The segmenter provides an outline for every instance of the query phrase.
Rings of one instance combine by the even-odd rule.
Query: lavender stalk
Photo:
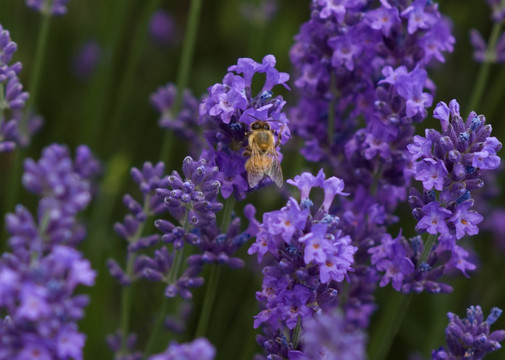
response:
[[[473,89],[472,94],[468,103],[467,108],[467,113],[472,110],[477,108],[476,107],[480,101],[484,91],[489,75],[489,73],[492,62],[485,60],[481,65]],[[500,33],[503,26],[503,22],[497,22],[493,26],[488,45],[486,52],[487,53],[494,51]]]
[[[192,0],[191,3],[189,12],[188,23],[184,40],[183,47],[178,69],[177,88],[178,89],[173,107],[173,113],[177,114],[181,108],[183,97],[183,92],[187,85],[189,77],[189,73],[192,63],[199,20],[202,0]],[[160,154],[160,161],[168,161],[172,148],[174,140],[174,136],[172,131],[167,131],[165,136]]]

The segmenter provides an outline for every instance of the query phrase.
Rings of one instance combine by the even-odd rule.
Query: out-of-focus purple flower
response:
[[[177,135],[186,141],[193,142],[192,151],[198,153],[202,146],[198,146],[201,142],[197,137],[199,126],[198,121],[199,115],[198,111],[199,102],[191,93],[189,89],[184,90],[182,97],[182,103],[180,109],[174,109],[174,105],[177,95],[177,89],[174,84],[170,83],[162,87],[159,87],[156,92],[151,95],[150,100],[153,107],[160,113],[159,124],[160,127],[174,131]]]
[[[26,0],[26,5],[30,8],[40,13],[49,15],[60,16],[66,14],[67,10],[67,5],[70,0],[54,0],[50,2],[43,0]]]
[[[62,244],[76,246],[85,236],[84,226],[75,220],[75,215],[87,206],[91,198],[91,180],[97,173],[91,168],[99,165],[85,146],[81,146],[76,157],[80,161],[72,161],[67,147],[54,144],[44,149],[42,157],[37,163],[31,159],[26,160],[23,178],[23,183],[28,190],[42,197],[39,203],[36,220],[26,208],[21,205],[16,206],[15,213],[6,215],[6,227],[10,234],[9,244],[17,256],[28,256],[32,252],[42,253],[55,245]],[[89,169],[81,173],[79,169]],[[86,158],[82,157],[82,153],[86,153]],[[90,168],[89,164],[95,164]]]
[[[114,353],[115,359],[120,360],[141,360],[143,356],[142,352],[134,350],[137,344],[137,335],[134,333],[127,334],[124,349],[122,346],[122,334],[119,329],[116,333],[107,335],[106,340],[109,347]]]
[[[495,22],[498,23],[502,22],[505,18],[505,5],[499,0],[486,0],[492,11],[491,19]]]
[[[303,97],[291,113],[292,129],[306,141],[302,153],[309,161],[325,161],[335,170],[335,174],[344,179],[349,185],[369,180],[363,173],[376,168],[370,163],[381,162],[381,173],[397,180],[402,177],[392,175],[402,172],[402,163],[391,159],[399,160],[405,156],[405,142],[413,133],[412,121],[422,121],[427,115],[426,108],[431,106],[434,87],[427,75],[425,67],[435,61],[445,61],[443,53],[453,50],[454,37],[450,34],[450,23],[440,15],[437,4],[426,0],[417,0],[413,2],[382,2],[373,7],[366,1],[345,0],[340,1],[312,0],[310,20],[302,25],[289,55],[297,71],[295,82]],[[404,73],[394,72],[399,81],[378,81],[386,70],[395,67]],[[345,150],[348,159],[333,156],[341,153]]]
[[[19,126],[23,114],[22,110],[28,98],[28,93],[23,91],[23,87],[19,80],[18,75],[22,68],[20,61],[10,65],[14,52],[17,50],[17,44],[11,40],[9,31],[4,29],[0,23],[0,87],[3,89],[0,92],[0,152],[12,151],[18,145],[25,146],[29,141],[29,135],[35,132],[40,125],[28,118],[27,134],[21,133]]]
[[[470,306],[467,310],[467,317],[462,319],[455,314],[448,312],[449,323],[445,331],[447,346],[432,351],[432,360],[482,359],[488,354],[501,348],[500,342],[505,339],[505,330],[496,330],[491,332],[490,327],[498,318],[501,314],[502,310],[495,307],[491,309],[489,316],[485,320],[482,310],[480,306]]]
[[[275,16],[277,12],[278,8],[277,0],[263,0],[258,4],[251,2],[241,2],[240,8],[240,12],[244,19],[252,23],[260,26],[264,25],[272,20]]]
[[[376,266],[377,270],[385,272],[380,284],[381,288],[385,286],[391,281],[392,285],[395,290],[400,291],[404,281],[408,276],[414,272],[415,267],[411,260],[407,255],[406,251],[398,239],[392,239],[389,234],[385,234],[382,240],[382,245],[368,250],[372,254],[371,258],[372,264]]]
[[[102,51],[97,41],[93,40],[89,40],[78,49],[77,53],[73,56],[72,67],[73,71],[76,77],[81,80],[85,80],[91,77],[95,70],[100,60]]]
[[[64,146],[54,144],[45,148],[41,157],[38,162],[28,158],[24,163],[25,169],[22,180],[25,187],[31,192],[44,197],[43,205],[49,205],[52,209],[55,206],[66,214],[74,215],[86,207],[91,198],[89,181],[74,169],[74,164],[69,155],[69,150]],[[90,159],[95,165],[97,160]],[[81,163],[81,166],[86,167],[89,165]],[[94,175],[94,170],[93,172],[88,175]]]
[[[366,359],[366,344],[367,338],[365,333],[358,329],[348,329],[344,316],[339,311],[333,310],[332,312],[319,314],[305,322],[301,335],[302,348],[304,355],[301,359],[352,360],[362,360]]]
[[[84,315],[84,308],[89,302],[87,295],[75,295],[74,292],[78,285],[93,286],[96,274],[88,260],[83,258],[82,254],[72,247],[84,237],[84,228],[75,217],[77,212],[84,210],[89,201],[89,196],[86,192],[89,187],[89,181],[85,174],[93,176],[91,163],[96,163],[88,149],[80,148],[79,165],[71,159],[66,148],[58,145],[52,145],[44,149],[42,158],[38,163],[30,162],[30,180],[23,183],[29,190],[41,196],[36,220],[23,205],[17,205],[15,213],[6,215],[6,228],[9,234],[8,242],[13,253],[4,253],[0,259],[0,313],[6,314],[0,321],[0,336],[1,342],[0,359],[82,359],[85,335],[78,331],[77,323]],[[76,169],[81,167],[89,170],[80,174]],[[35,185],[35,176],[39,176],[39,187]],[[77,199],[68,198],[68,194],[74,194]]]
[[[163,45],[167,45],[173,43],[175,34],[175,27],[174,20],[171,14],[162,10],[158,10],[153,13],[149,22],[149,32],[152,38],[157,42]]]
[[[469,33],[471,45],[473,46],[474,50],[473,56],[475,61],[482,63],[483,62],[487,60],[487,46],[485,41],[477,30],[473,29]]]
[[[200,105],[200,123],[207,129],[204,133],[210,149],[205,152],[205,158],[219,167],[220,178],[223,183],[223,190],[222,195],[226,198],[232,194],[239,199],[243,199],[249,189],[245,167],[246,158],[242,155],[248,143],[247,133],[251,124],[258,119],[268,122],[273,131],[280,134],[280,144],[285,144],[291,136],[288,125],[288,120],[282,109],[285,103],[281,96],[274,97],[272,91],[275,85],[281,85],[289,89],[286,83],[290,76],[286,73],[280,72],[275,68],[276,60],[273,55],[266,55],[260,64],[249,58],[239,58],[236,65],[230,66],[222,82],[208,88],[208,95]],[[252,79],[257,74],[262,74],[265,78],[261,91],[254,95],[252,88]],[[269,180],[264,179],[259,186],[266,184]]]
[[[148,360],[213,360],[216,352],[215,349],[209,341],[205,338],[198,338],[193,341],[189,343],[178,344],[176,341],[172,342],[166,350],[162,353],[150,356]]]

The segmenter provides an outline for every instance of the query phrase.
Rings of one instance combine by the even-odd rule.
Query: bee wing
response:
[[[253,188],[258,185],[258,184],[263,178],[265,174],[262,167],[261,162],[262,156],[257,147],[254,143],[250,147],[251,155],[246,164],[246,168],[248,176],[248,183],[251,188]]]
[[[265,174],[262,172],[250,172],[252,171],[248,172],[248,183],[251,189],[258,185],[259,182],[263,179]]]
[[[278,159],[277,152],[274,148],[273,150],[270,154],[272,161],[271,165],[267,170],[266,168],[265,174],[269,176],[272,181],[275,182],[278,187],[282,187],[283,183],[283,176],[279,161]]]

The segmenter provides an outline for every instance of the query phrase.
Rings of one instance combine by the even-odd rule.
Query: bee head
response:
[[[267,122],[259,120],[254,122],[251,125],[251,129],[254,130],[270,130],[270,126]]]

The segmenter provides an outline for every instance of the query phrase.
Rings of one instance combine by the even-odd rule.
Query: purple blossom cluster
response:
[[[74,247],[84,236],[84,227],[75,218],[78,212],[84,210],[91,198],[90,187],[90,179],[95,176],[99,168],[98,164],[85,146],[79,147],[74,162],[70,157],[68,149],[60,145],[52,145],[44,149],[42,157],[38,162],[28,159],[25,163],[25,172],[23,176],[23,183],[28,190],[40,196],[37,220],[23,205],[17,205],[15,213],[6,215],[6,228],[9,234],[9,243],[13,253],[4,253],[0,259],[0,313],[4,314],[0,320],[0,359],[82,359],[82,350],[86,336],[78,331],[77,321],[84,316],[84,308],[89,302],[87,295],[75,295],[74,291],[78,285],[92,286],[96,275],[89,262]]]
[[[205,338],[198,338],[193,341],[189,343],[179,344],[175,341],[171,343],[165,352],[151,356],[150,355],[149,360],[214,360],[216,351],[210,342]]]
[[[299,104],[292,111],[293,130],[306,141],[302,153],[309,161],[324,161],[330,163],[338,174],[347,160],[332,156],[337,153],[349,153],[348,145],[355,147],[361,164],[349,159],[357,169],[367,169],[365,165],[374,155],[383,158],[386,165],[381,174],[392,173],[395,156],[403,148],[400,139],[411,136],[410,122],[420,120],[426,116],[424,108],[431,105],[431,95],[423,93],[423,88],[433,89],[433,85],[427,78],[424,68],[433,61],[444,62],[443,51],[452,51],[454,39],[450,33],[447,20],[441,16],[436,3],[427,0],[403,1],[346,1],[312,0],[311,19],[302,25],[290,54],[292,62],[299,74],[294,83],[301,93]],[[364,118],[366,126],[360,130],[360,118]],[[385,75],[387,80],[379,81]]]
[[[473,57],[475,61],[481,63],[485,62],[492,63],[505,63],[505,32],[500,36],[496,44],[494,49],[488,49],[486,42],[480,33],[476,29],[472,29],[469,34],[470,42],[474,49]]]
[[[19,129],[19,122],[22,116],[22,110],[28,97],[28,93],[23,91],[23,87],[19,80],[18,76],[22,68],[22,64],[19,62],[11,63],[12,58],[17,49],[17,44],[11,40],[9,31],[4,29],[0,23],[0,152],[12,151],[21,140]]]
[[[26,5],[33,10],[44,14],[56,16],[60,16],[66,14],[67,10],[67,5],[70,0],[54,0],[50,1],[44,0],[26,0]]]
[[[460,240],[465,234],[474,235],[478,233],[477,224],[482,221],[482,216],[469,208],[474,204],[471,198],[471,191],[481,188],[484,184],[481,178],[481,170],[492,170],[497,169],[500,163],[500,159],[496,153],[501,149],[502,145],[495,137],[490,136],[492,129],[491,125],[485,123],[485,117],[472,111],[464,122],[459,113],[459,105],[456,100],[452,100],[448,106],[444,101],[438,104],[434,111],[434,117],[440,120],[442,129],[441,133],[432,129],[426,129],[426,137],[416,136],[413,143],[408,148],[415,162],[412,172],[415,179],[422,182],[424,194],[412,191],[409,201],[414,209],[413,213],[418,222],[417,231],[432,234],[440,234],[440,239],[446,241]]]
[[[189,256],[187,261],[190,267],[196,267],[199,272],[203,265],[213,263],[224,264],[232,268],[242,267],[245,263],[240,258],[234,257],[234,253],[253,235],[254,227],[250,225],[245,231],[241,232],[241,219],[233,215],[228,229],[220,229],[216,220],[216,213],[224,207],[217,199],[221,186],[218,180],[220,170],[215,166],[210,164],[203,157],[196,161],[187,156],[183,164],[184,180],[175,170],[168,178],[168,186],[164,188],[159,188],[155,191],[163,200],[170,214],[179,221],[180,227],[167,220],[160,219],[155,222],[155,226],[165,234],[161,238],[164,243],[173,243],[175,249],[181,249],[185,243],[197,246],[201,253]],[[254,223],[255,208],[249,204],[244,210],[246,217]]]
[[[495,22],[498,23],[502,22],[505,18],[505,5],[499,0],[485,0],[488,4],[492,11],[491,19]]]
[[[298,349],[294,348],[293,338],[287,339],[283,333],[289,330],[292,336],[294,327],[301,327],[318,312],[336,305],[337,295],[340,291],[339,285],[345,279],[349,280],[349,272],[353,271],[352,266],[357,248],[351,244],[351,238],[343,233],[340,227],[340,219],[330,211],[335,195],[349,195],[343,192],[344,184],[342,180],[335,177],[326,178],[322,169],[316,177],[307,172],[297,176],[287,182],[297,187],[301,193],[300,202],[290,197],[286,206],[280,210],[266,213],[256,235],[256,242],[250,246],[248,254],[257,254],[260,263],[266,254],[270,254],[271,264],[263,268],[264,279],[261,292],[257,292],[256,296],[263,309],[255,318],[254,327],[258,328],[262,323],[265,335],[258,336],[258,342],[272,358],[287,357],[290,352]],[[309,197],[311,189],[316,187],[323,188],[324,198],[320,207],[316,209]],[[276,341],[280,337],[285,340]]]
[[[122,223],[116,223],[114,228],[119,235],[128,241],[128,256],[133,265],[131,271],[124,271],[116,261],[111,258],[108,262],[110,272],[123,285],[128,285],[137,278],[145,278],[149,280],[166,283],[165,296],[170,297],[180,296],[188,301],[192,296],[190,289],[203,285],[203,279],[198,276],[205,264],[216,263],[228,265],[232,268],[243,267],[244,261],[232,255],[251,237],[250,230],[240,231],[241,223],[240,218],[234,217],[225,233],[221,232],[216,221],[216,214],[224,206],[216,200],[220,189],[220,184],[217,178],[218,170],[216,166],[210,165],[203,158],[197,161],[188,156],[184,159],[182,168],[184,177],[174,170],[171,175],[164,176],[164,166],[161,162],[154,166],[149,163],[144,164],[143,170],[132,168],[132,177],[138,183],[143,196],[143,205],[129,195],[125,195],[124,202],[130,211]],[[175,274],[178,270],[174,263],[175,252],[181,250],[185,243],[195,246],[201,251],[187,258],[187,268],[180,274]],[[160,216],[166,213],[170,214],[175,221],[159,219],[153,223],[164,235],[155,234],[142,235],[147,219],[156,216]],[[153,258],[139,252],[161,244],[173,244],[173,252],[169,251],[166,245],[155,250]],[[252,205],[246,208],[246,213],[251,219],[255,215]]]
[[[500,342],[505,339],[505,330],[497,330],[490,333],[490,327],[498,319],[502,312],[502,310],[496,307],[492,308],[488,317],[484,321],[484,316],[480,306],[470,306],[467,310],[467,317],[462,319],[455,314],[448,312],[449,324],[445,331],[447,344],[447,348],[442,347],[432,352],[432,360],[449,360],[468,359],[481,360],[489,353],[497,350],[501,348]]]
[[[411,175],[423,184],[423,194],[412,188],[409,202],[413,208],[413,214],[417,221],[416,230],[421,233],[426,232],[432,236],[438,236],[438,242],[430,251],[424,260],[421,256],[426,246],[419,235],[408,240],[400,235],[394,239],[388,233],[382,237],[379,245],[369,249],[372,263],[378,271],[384,273],[379,286],[385,286],[391,281],[394,289],[406,293],[427,291],[433,293],[453,291],[450,286],[436,281],[440,277],[454,270],[458,270],[465,275],[476,267],[469,259],[469,253],[455,242],[466,235],[475,235],[479,232],[478,225],[483,219],[482,215],[471,209],[474,203],[471,197],[471,191],[482,187],[481,170],[494,170],[500,165],[500,159],[495,153],[501,148],[501,144],[495,137],[491,137],[491,126],[485,124],[485,116],[471,112],[465,123],[461,117],[457,100],[452,100],[448,105],[441,101],[434,110],[434,117],[440,120],[442,128],[441,133],[433,129],[426,129],[426,137],[416,136],[408,147],[412,160]]]
[[[327,313],[318,314],[311,319],[305,322],[303,331],[301,334],[301,340],[303,344],[303,352],[299,351],[295,351],[290,354],[290,359],[299,359],[295,356],[303,354],[300,359],[305,360],[314,359],[337,360],[363,360],[367,358],[366,353],[366,347],[367,335],[360,329],[350,329],[347,325],[345,318],[341,312],[334,310]]]
[[[266,55],[260,64],[249,58],[239,58],[236,65],[230,66],[227,73],[221,83],[215,84],[208,88],[208,95],[200,105],[200,123],[206,130],[204,134],[210,148],[204,155],[209,162],[217,165],[219,172],[218,178],[222,186],[221,191],[222,197],[227,198],[233,194],[238,199],[244,199],[246,193],[249,189],[245,167],[246,159],[243,155],[243,151],[248,144],[247,132],[251,123],[259,119],[268,122],[272,130],[280,134],[280,144],[285,144],[291,136],[286,115],[282,110],[285,103],[281,95],[274,97],[272,90],[277,84],[289,89],[286,83],[289,79],[289,75],[276,69],[276,58],[272,55]],[[252,88],[253,77],[257,74],[264,74],[265,80],[260,92]],[[269,180],[264,179],[259,185],[266,184]]]
[[[182,104],[180,109],[174,109],[174,104],[176,100],[178,90],[174,84],[170,83],[162,87],[159,87],[156,92],[151,95],[150,101],[154,108],[160,113],[159,126],[164,129],[168,129],[175,132],[176,135],[185,141],[189,141],[196,145],[199,141],[195,141],[198,136],[199,101],[192,95],[189,89],[184,90],[182,97]],[[195,146],[190,151],[197,153],[201,150]],[[176,115],[173,111],[177,111]]]
[[[302,25],[290,53],[291,60],[297,71],[295,82],[301,96],[297,106],[290,110],[293,132],[306,141],[301,153],[307,160],[321,162],[330,166],[334,174],[344,180],[352,196],[343,200],[338,214],[344,232],[350,235],[358,249],[354,257],[354,272],[350,274],[350,290],[342,305],[348,326],[367,328],[370,317],[375,309],[374,292],[382,276],[374,266],[370,266],[371,256],[369,249],[380,245],[383,238],[388,238],[387,227],[399,220],[393,214],[398,204],[406,200],[410,177],[410,155],[407,147],[415,132],[414,124],[422,121],[427,115],[427,108],[432,105],[435,86],[428,76],[426,69],[431,63],[444,61],[443,53],[452,51],[454,39],[450,32],[449,22],[439,13],[437,3],[425,0],[405,1],[341,1],[313,0],[311,6],[311,19]]]
[[[81,45],[74,56],[72,64],[72,69],[74,74],[79,80],[83,81],[89,79],[97,68],[99,62],[102,55],[102,51],[99,44],[96,40],[90,40],[85,43]]]
[[[149,33],[152,38],[159,44],[164,45],[168,45],[174,43],[176,30],[175,23],[173,16],[169,13],[162,10],[158,10],[153,13],[149,22]]]

